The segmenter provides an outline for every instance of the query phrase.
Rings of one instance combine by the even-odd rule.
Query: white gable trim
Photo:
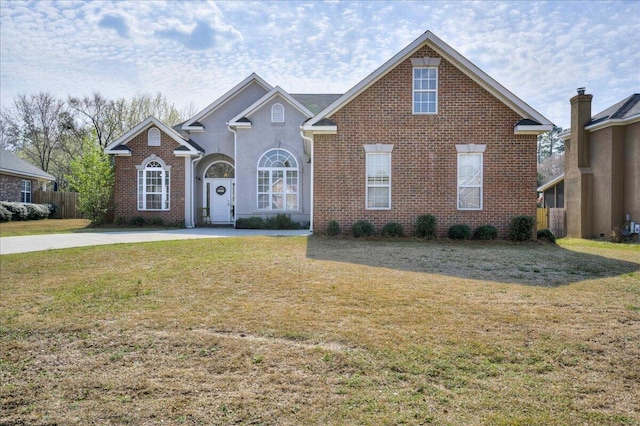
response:
[[[255,82],[269,92],[273,89],[269,84],[255,73],[253,73],[224,94],[204,109],[185,122],[182,127],[183,130],[200,130],[201,128],[197,126],[191,126],[195,122],[204,119],[228,101],[234,97],[246,87]]]
[[[551,125],[551,122],[497,82],[428,30],[413,42],[407,46],[359,83],[319,113],[305,124],[305,130],[312,130],[315,123],[337,112],[353,99],[379,80],[414,53],[426,44],[449,61],[453,65],[524,118],[530,118],[544,125]]]
[[[537,135],[548,132],[553,129],[553,124],[546,124],[544,125],[516,125],[514,129],[514,134],[519,135]]]
[[[242,118],[252,114],[279,95],[291,105],[308,118],[313,116],[313,113],[304,106],[279,86],[277,86],[270,91],[243,111],[234,117],[229,122],[229,126],[244,127],[250,126],[250,123],[244,122],[237,122]]]
[[[196,150],[189,144],[173,129],[169,127],[151,115],[150,117],[140,123],[116,140],[107,146],[104,151],[106,154],[123,155],[130,156],[131,152],[125,152],[113,149],[120,145],[125,145],[132,139],[144,131],[150,126],[154,125],[162,132],[163,132],[180,145],[189,149],[186,151],[174,151],[174,155],[197,155],[198,151]]]

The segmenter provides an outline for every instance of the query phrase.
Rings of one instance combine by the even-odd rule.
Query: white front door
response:
[[[229,223],[232,221],[233,179],[223,178],[215,178],[206,180],[209,185],[204,186],[209,189],[210,208],[211,220],[214,223]]]

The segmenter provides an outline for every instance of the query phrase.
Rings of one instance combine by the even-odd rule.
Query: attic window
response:
[[[152,128],[148,131],[148,146],[159,146],[161,145],[161,141],[160,132],[156,127]]]
[[[278,103],[277,103],[272,106],[271,113],[271,122],[274,123],[284,123],[284,108],[282,104]]]

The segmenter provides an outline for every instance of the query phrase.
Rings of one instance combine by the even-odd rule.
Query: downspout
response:
[[[237,183],[236,179],[237,173],[237,131],[231,128],[228,121],[227,126],[228,130],[234,134],[234,191],[232,195],[233,197],[232,201],[234,202],[233,209],[233,223],[235,229],[236,221],[236,205]]]
[[[196,159],[195,157],[191,162],[191,180],[190,178],[191,186],[191,191],[190,222],[190,227],[193,228],[196,226],[195,221],[195,182],[196,178],[195,173],[195,163],[199,161],[203,158],[203,154],[201,152]]]
[[[305,136],[301,125],[300,128],[300,134],[303,139],[309,141],[310,145],[310,160],[311,164],[310,175],[310,219],[309,232],[313,234],[314,216],[314,165],[314,148],[313,139]]]

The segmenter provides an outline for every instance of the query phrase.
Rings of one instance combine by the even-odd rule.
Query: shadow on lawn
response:
[[[307,250],[307,258],[312,259],[341,262],[431,274],[444,275],[467,279],[554,287],[597,278],[604,278],[626,274],[640,274],[640,263],[612,259],[601,256],[571,251],[555,245],[536,242],[516,244],[505,242],[470,242],[398,240],[362,240],[346,238],[331,238],[319,236],[308,237]]]

